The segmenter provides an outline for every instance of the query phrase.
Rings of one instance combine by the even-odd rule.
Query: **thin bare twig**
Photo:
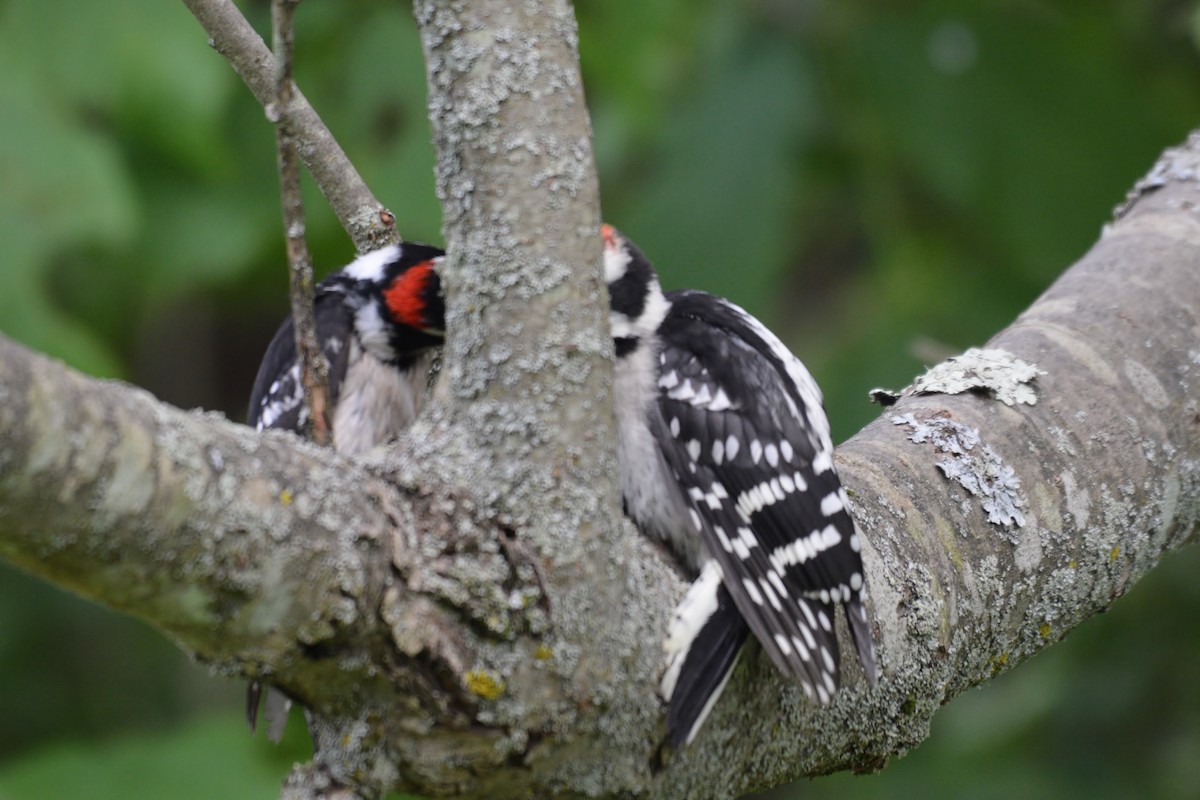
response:
[[[299,146],[299,156],[327,200],[360,253],[399,241],[394,215],[374,196],[331,133],[299,90],[295,88],[291,110],[291,122]],[[228,61],[264,108],[275,101],[277,86],[274,59],[267,46],[231,0],[182,0],[207,32],[210,45]]]
[[[273,46],[276,70],[276,91],[274,101],[266,106],[267,117],[275,124],[281,200],[290,276],[290,295],[296,347],[306,407],[309,411],[308,434],[319,444],[325,445],[330,443],[330,421],[328,417],[328,363],[318,342],[314,310],[313,269],[305,238],[305,217],[301,191],[296,138],[292,122],[295,91],[293,80],[292,59],[294,48],[293,17],[300,0],[272,0]]]

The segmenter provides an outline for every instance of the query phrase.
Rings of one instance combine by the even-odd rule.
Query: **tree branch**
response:
[[[1193,134],[1185,146],[1168,152],[1133,193],[1122,217],[1106,229],[1100,241],[1011,325],[987,344],[1038,366],[1035,405],[1007,405],[988,393],[910,395],[838,449],[837,461],[861,527],[884,675],[878,690],[864,693],[859,683],[828,710],[793,715],[788,696],[741,685],[740,702],[717,705],[713,722],[751,740],[749,771],[707,797],[840,769],[874,769],[925,740],[934,712],[952,697],[1017,665],[1108,606],[1171,550],[1195,540],[1200,524],[1200,287],[1195,267],[1200,241],[1200,221],[1195,212],[1200,191],[1200,134]],[[940,467],[954,457],[921,438],[921,425],[979,434],[970,459]],[[989,522],[985,498],[965,488],[990,481],[996,496],[1010,491],[1021,526]],[[771,734],[775,702],[786,706],[798,739]],[[701,752],[685,769],[705,772]],[[721,776],[710,772],[697,778],[697,786]]]
[[[357,172],[338,143],[300,91],[296,90],[291,117],[299,143],[299,156],[319,187],[360,253],[398,241],[395,216],[378,201]],[[276,91],[276,65],[271,52],[231,0],[184,0],[185,4],[207,32],[210,45],[228,61],[265,109],[274,102]]]
[[[396,490],[334,453],[281,433],[258,435],[215,414],[187,413],[162,404],[146,393],[119,383],[92,380],[0,337],[0,434],[5,442],[0,455],[0,516],[4,521],[0,553],[14,563],[77,592],[146,619],[174,636],[188,651],[227,674],[254,674],[300,656],[302,649],[352,625],[366,635],[380,589],[377,560],[389,547],[397,526],[390,507]]]
[[[328,362],[318,341],[314,309],[313,269],[305,237],[305,218],[297,156],[297,138],[294,125],[296,88],[293,82],[294,12],[299,0],[272,0],[273,47],[276,67],[276,91],[274,100],[267,108],[268,117],[275,125],[280,194],[290,278],[289,287],[295,344],[305,405],[309,412],[307,430],[317,444],[325,445],[330,443],[330,421],[328,415]]]

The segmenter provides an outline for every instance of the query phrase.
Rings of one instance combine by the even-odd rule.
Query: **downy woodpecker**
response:
[[[434,348],[442,343],[444,311],[436,269],[444,252],[428,245],[405,243],[369,252],[321,281],[315,289],[314,310],[317,337],[329,365],[329,403],[332,443],[337,452],[356,457],[391,439],[412,423],[422,403]],[[303,432],[308,420],[294,337],[294,322],[289,314],[270,343],[259,368],[249,403],[248,424],[259,430],[274,428]],[[281,738],[291,702],[281,692],[269,686],[264,713],[269,726],[268,737],[277,742]],[[248,690],[247,717],[252,731],[256,725],[261,683],[253,680]]]
[[[780,671],[797,680],[810,700],[828,704],[839,685],[839,652],[833,625],[835,604],[843,606],[866,678],[873,686],[878,677],[873,641],[863,602],[866,590],[859,536],[832,460],[833,446],[820,391],[806,368],[763,324],[730,301],[695,290],[663,292],[652,266],[638,248],[607,224],[603,229],[604,261],[616,358],[614,384],[620,472],[625,509],[643,533],[666,544],[695,582],[676,611],[665,644],[667,664],[659,691],[668,704],[667,739],[676,747],[691,742],[726,684],[748,633],[752,632]]]

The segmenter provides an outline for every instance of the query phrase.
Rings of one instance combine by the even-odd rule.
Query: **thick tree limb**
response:
[[[265,675],[319,713],[324,764],[340,783],[361,784],[369,796],[401,780],[426,791],[457,791],[490,774],[493,788],[513,786],[513,776],[498,768],[532,750],[539,739],[579,727],[595,731],[599,708],[639,701],[643,724],[653,719],[652,686],[632,683],[631,671],[649,672],[657,649],[649,631],[619,618],[652,579],[662,586],[656,601],[664,614],[678,585],[645,544],[634,538],[631,557],[648,562],[635,576],[613,577],[595,591],[595,615],[569,605],[572,593],[542,581],[544,560],[521,540],[527,530],[481,504],[474,487],[446,487],[426,478],[402,492],[337,454],[281,432],[256,433],[215,415],[177,411],[130,387],[87,378],[0,337],[0,557],[92,599],[147,619],[222,674]],[[639,633],[618,646],[594,652],[574,630],[593,624]],[[567,755],[555,746],[538,757],[564,771]],[[584,592],[592,576],[576,565],[577,595]],[[608,595],[628,590],[634,597],[614,603]],[[599,633],[608,645],[622,633]],[[533,774],[521,768],[517,784]]]
[[[297,657],[305,641],[312,643],[364,621],[378,602],[380,566],[371,564],[387,551],[396,526],[387,502],[396,490],[328,450],[306,445],[293,436],[278,433],[259,436],[214,414],[187,413],[162,405],[146,393],[118,383],[92,380],[0,337],[0,438],[0,518],[3,522],[0,552],[14,563],[105,604],[144,617],[172,635],[189,651],[227,673],[249,673]]]
[[[884,676],[877,691],[845,691],[828,711],[794,714],[792,696],[738,686],[744,704],[717,706],[717,725],[751,738],[745,772],[718,791],[698,793],[721,775],[704,768],[713,751],[697,752],[681,775],[700,796],[721,796],[805,774],[873,767],[923,741],[934,712],[953,696],[1016,665],[1107,607],[1170,550],[1195,540],[1200,524],[1200,248],[1200,134],[1194,134],[1185,146],[1167,153],[1135,191],[1123,215],[1090,251],[1009,327],[987,344],[1038,366],[1036,405],[1007,404],[987,394],[908,396],[837,450],[839,469],[852,493],[856,518],[862,528]],[[952,455],[913,441],[925,427],[951,424],[979,433],[973,460],[939,469]],[[982,499],[945,475],[992,482],[998,496],[1012,490],[1023,526],[990,523]],[[776,704],[783,705],[799,740],[770,732]]]
[[[300,142],[299,155],[360,253],[397,241],[399,236],[394,215],[378,201],[353,166],[340,146],[301,93],[297,89],[291,115],[296,135]],[[269,49],[231,0],[184,0],[185,4],[207,32],[210,45],[226,58],[265,109],[274,102],[277,87],[275,59]]]

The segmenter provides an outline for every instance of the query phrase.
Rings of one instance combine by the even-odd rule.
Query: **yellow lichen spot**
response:
[[[1009,654],[1006,652],[990,658],[991,673],[993,677],[999,674],[1006,666]]]
[[[540,644],[534,652],[534,658],[539,661],[545,661],[550,659],[553,654],[551,648],[544,644]]]
[[[1038,629],[1039,633],[1042,638],[1047,638],[1050,636],[1052,629],[1050,623],[1044,623]]]
[[[503,681],[484,670],[471,670],[465,674],[465,684],[468,691],[475,695],[487,700],[496,700],[503,692],[505,687]]]
[[[1068,567],[1071,569],[1077,569],[1078,566],[1077,561],[1072,559],[1068,563]]]
[[[1120,554],[1120,550],[1119,546],[1114,546],[1110,553],[1110,562],[1115,562]]]
[[[279,499],[284,506],[290,506],[294,499],[294,495],[290,489],[285,489],[280,492]]]

